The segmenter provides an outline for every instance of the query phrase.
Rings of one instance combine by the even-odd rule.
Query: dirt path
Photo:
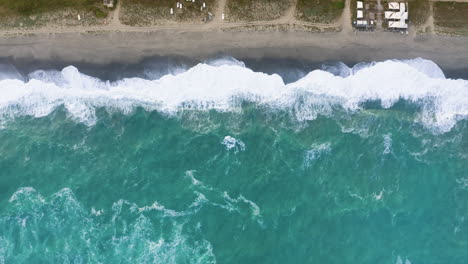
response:
[[[86,33],[109,32],[154,32],[164,30],[182,30],[186,32],[194,32],[240,28],[248,26],[270,26],[291,25],[295,25],[313,27],[324,30],[339,27],[341,23],[339,22],[331,24],[311,23],[299,21],[293,22],[292,23],[280,21],[267,21],[245,22],[234,23],[219,21],[213,21],[212,23],[202,24],[192,24],[184,23],[163,25],[144,27],[135,27],[117,23],[112,23],[107,25],[83,27],[73,27],[65,28],[47,27],[36,29],[22,29],[4,30],[0,31],[0,36],[9,36],[27,34],[49,34],[72,33]]]
[[[117,1],[117,5],[115,9],[112,14],[112,19],[110,25],[113,27],[117,28],[123,26],[121,23],[119,18],[121,6],[121,1]]]
[[[284,16],[280,18],[275,22],[277,22],[282,23],[280,22],[287,23],[292,23],[297,22],[295,15],[296,14],[297,4],[298,0],[293,0],[290,7],[289,8],[286,12]]]
[[[211,21],[212,24],[223,23],[224,23],[224,20],[222,20],[222,14],[225,13],[225,9],[227,1],[228,0],[219,0],[218,2],[218,6],[214,15],[214,19],[212,23]]]
[[[353,30],[351,22],[351,0],[346,0],[345,3],[345,7],[343,11],[343,14],[340,20],[341,20],[342,33],[344,34],[348,34],[353,32]]]
[[[429,16],[427,20],[421,27],[423,30],[425,33],[427,28],[429,30],[427,31],[433,34],[435,33],[434,20],[434,16],[433,3],[435,2],[431,1],[429,3]]]

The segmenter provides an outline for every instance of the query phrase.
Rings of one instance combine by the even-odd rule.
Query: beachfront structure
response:
[[[114,6],[114,0],[103,0],[103,5],[109,8],[113,8]]]
[[[385,14],[385,19],[392,20],[407,20],[408,18],[408,12],[398,12],[386,11]]]
[[[400,4],[397,2],[390,2],[388,5],[388,9],[391,10],[399,10],[400,8]]]
[[[363,2],[361,1],[357,1],[357,9],[363,9]]]
[[[406,11],[406,7],[405,3],[400,3],[400,12],[405,12]]]
[[[384,14],[385,19],[388,21],[388,28],[393,29],[408,29],[408,23],[407,25],[408,15],[408,11],[406,7],[407,4],[402,2],[392,2],[388,4],[388,7],[389,11],[385,11]]]
[[[357,18],[359,19],[363,18],[363,11],[359,10],[357,12]]]
[[[353,24],[356,28],[370,30],[374,28],[375,26],[375,15],[374,10],[370,10],[369,5],[370,4],[363,1],[356,1],[356,17],[355,15],[356,20],[354,20]]]
[[[368,23],[367,21],[363,20],[357,20],[356,23],[356,27],[367,27]]]
[[[388,24],[388,28],[395,29],[406,29],[408,28],[408,24],[404,22],[398,21],[389,21]]]
[[[364,14],[362,10],[363,8],[363,2],[361,1],[357,1],[357,11],[356,18],[358,19],[362,19],[364,18]],[[362,21],[357,21],[355,22],[356,26],[362,26],[363,24],[361,23]],[[358,23],[356,22],[360,22]]]

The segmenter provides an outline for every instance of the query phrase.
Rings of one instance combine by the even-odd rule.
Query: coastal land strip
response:
[[[144,32],[117,32],[53,33],[19,34],[0,38],[0,57],[15,60],[60,60],[70,64],[77,63],[103,64],[118,63],[137,63],[145,58],[153,56],[182,56],[202,60],[213,56],[228,55],[241,59],[251,59],[274,58],[305,60],[317,62],[332,61],[341,61],[347,63],[355,63],[365,61],[380,61],[390,59],[408,59],[421,57],[433,61],[445,70],[455,70],[468,72],[468,37],[435,35],[422,35],[410,36],[385,32],[356,32],[345,34],[341,32],[317,33],[294,31],[272,31],[254,32],[242,31],[196,30],[186,31],[179,28]]]
[[[215,56],[224,55],[233,56],[239,59],[256,59],[271,58],[305,60],[314,62],[341,61],[347,63],[350,67],[353,63],[397,59],[410,59],[419,57],[433,61],[445,70],[464,72],[468,75],[468,36],[449,34],[435,34],[447,32],[438,30],[432,17],[432,6],[435,2],[423,0],[411,0],[410,4],[419,2],[430,3],[427,22],[421,26],[412,25],[407,32],[365,31],[354,30],[351,24],[353,7],[356,0],[334,1],[342,4],[332,17],[312,22],[298,19],[298,10],[316,10],[311,7],[307,7],[302,0],[291,0],[283,13],[269,20],[243,21],[221,19],[226,6],[229,7],[230,0],[217,1],[214,20],[208,23],[167,21],[163,24],[144,26],[133,26],[121,23],[121,4],[124,8],[126,1],[117,1],[116,8],[108,13],[103,24],[80,26],[68,26],[20,27],[7,28],[0,30],[0,58],[17,61],[61,61],[71,64],[79,63],[100,64],[123,63],[137,63],[149,57],[158,56],[182,56],[202,60]],[[450,3],[438,2],[435,11],[439,10],[435,21],[443,21],[442,26],[461,25],[465,18],[463,12],[450,16],[454,10],[461,10],[468,6],[467,0],[459,0],[464,3]],[[233,7],[227,9],[228,19],[231,13]],[[416,18],[417,12],[412,12]]]

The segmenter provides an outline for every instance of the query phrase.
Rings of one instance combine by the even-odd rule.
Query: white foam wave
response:
[[[260,207],[254,202],[248,199],[243,195],[239,194],[237,198],[233,198],[227,193],[229,192],[219,190],[211,186],[207,185],[200,180],[196,179],[194,175],[195,171],[187,171],[186,175],[191,181],[196,190],[195,193],[197,196],[196,202],[200,201],[204,203],[206,202],[212,205],[226,210],[230,212],[237,212],[242,214],[245,209],[249,210],[252,217],[252,219],[256,220],[259,225],[263,227],[263,218]],[[206,197],[211,196],[211,198],[209,201]],[[201,193],[204,192],[205,194]]]
[[[321,144],[316,144],[312,145],[310,149],[306,151],[304,156],[305,162],[304,162],[306,167],[310,167],[312,164],[314,162],[322,157],[322,155],[327,154],[331,152],[331,144],[329,143],[325,143]]]
[[[8,256],[13,254],[13,252],[14,244],[9,241],[1,236],[0,237],[0,264],[3,264],[7,263],[6,260]]]
[[[0,63],[0,80],[11,79],[15,79],[24,80],[23,76],[18,71],[15,67],[9,64],[6,64]]]
[[[397,256],[397,259],[396,264],[411,264],[410,260],[408,259],[403,259],[401,256]]]
[[[460,188],[464,189],[468,189],[468,178],[458,178],[460,179],[456,179],[456,182],[459,184]]]
[[[166,75],[157,80],[148,80],[137,78],[129,78],[114,82],[107,82],[82,74],[73,66],[66,67],[60,72],[37,71],[29,75],[30,80],[26,82],[16,79],[0,80],[0,117],[14,117],[20,115],[45,116],[62,104],[74,119],[92,126],[96,121],[95,108],[103,107],[129,113],[136,107],[172,113],[185,109],[214,109],[226,111],[240,108],[243,99],[275,108],[292,109],[299,120],[308,120],[316,118],[320,114],[330,114],[334,106],[338,105],[348,110],[359,110],[362,103],[371,100],[381,101],[382,107],[389,108],[401,99],[406,100],[422,105],[420,119],[425,125],[436,128],[441,131],[449,131],[457,121],[468,116],[468,81],[446,79],[440,69],[433,62],[421,59],[400,61],[393,60],[368,64],[360,64],[351,69],[347,69],[342,65],[338,71],[347,71],[337,76],[322,70],[315,70],[296,82],[286,85],[279,75],[269,75],[248,69],[240,61],[226,60],[197,65],[185,72],[175,75]]]
[[[415,59],[405,60],[388,60],[393,62],[406,64],[419,72],[432,78],[444,79],[445,77],[443,72],[434,62],[420,58]],[[357,74],[360,71],[374,66],[378,63],[374,62],[369,63],[365,62],[359,63],[351,68],[345,64],[340,62],[334,65],[325,65],[321,68],[325,71],[332,73],[337,76],[346,77]]]
[[[24,200],[33,198],[41,203],[45,202],[44,201],[44,198],[41,197],[34,188],[30,187],[24,187],[19,189],[10,197],[9,202],[12,203],[16,203],[16,202]]]
[[[223,140],[222,143],[226,148],[228,150],[234,149],[235,151],[236,152],[241,151],[245,151],[246,146],[245,145],[242,141],[230,136],[226,136]]]
[[[447,79],[443,78],[443,74],[439,68],[435,69],[434,63],[426,60],[416,60],[412,61],[388,61],[376,63],[370,67],[364,68],[345,78],[333,75],[323,71],[314,71],[295,83],[287,86],[291,89],[304,90],[314,94],[337,99],[344,108],[352,110],[359,109],[361,104],[367,101],[374,100],[381,102],[382,107],[389,108],[401,99],[420,104],[423,108],[420,118],[424,124],[434,127],[443,132],[450,130],[458,120],[468,116],[468,81]]]
[[[203,194],[199,193],[195,193],[197,194],[197,196],[187,210],[178,212],[172,209],[169,209],[160,204],[159,202],[155,201],[152,205],[148,206],[145,206],[138,208],[138,212],[141,213],[151,211],[156,211],[160,212],[162,217],[178,217],[192,215],[198,213],[198,212],[205,203],[209,201],[207,199]]]
[[[245,63],[234,58],[229,56],[224,56],[224,57],[213,59],[207,60],[203,63],[213,66],[218,66],[227,65],[236,66],[245,67]]]
[[[384,155],[387,154],[391,153],[392,149],[392,139],[391,134],[385,134],[383,137],[384,150],[383,153]]]
[[[116,201],[109,212],[113,214],[110,220],[105,216],[104,210],[96,211],[93,207],[90,213],[80,204],[71,190],[66,187],[46,199],[42,198],[41,194],[31,187],[25,187],[17,190],[10,198],[7,210],[0,215],[0,225],[10,231],[0,235],[0,263],[15,263],[19,260],[30,259],[32,255],[41,262],[48,263],[61,258],[67,263],[77,262],[82,263],[99,263],[118,262],[124,259],[131,263],[217,263],[211,243],[203,238],[201,231],[188,223],[188,218],[164,217],[172,211],[156,203],[151,206],[143,207],[148,209],[141,210],[136,204],[123,200]],[[60,242],[53,245],[47,242],[49,238]],[[74,252],[82,252],[78,260]],[[104,244],[107,246],[104,252],[100,246]],[[150,214],[154,210],[163,214]],[[50,254],[37,254],[50,250]],[[47,240],[42,236],[37,234],[47,234]],[[16,247],[13,252],[13,245],[21,245]],[[111,251],[111,256],[106,253]]]

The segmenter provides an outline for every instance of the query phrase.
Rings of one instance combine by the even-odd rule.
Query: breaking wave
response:
[[[238,110],[245,101],[251,102],[274,109],[291,109],[298,121],[313,120],[319,115],[330,115],[337,106],[348,111],[358,111],[364,108],[363,103],[377,100],[382,108],[389,108],[399,101],[404,100],[416,104],[420,108],[418,120],[426,126],[442,132],[448,131],[461,119],[468,117],[468,81],[462,80],[447,79],[440,68],[431,61],[421,59],[407,60],[390,60],[382,62],[362,63],[350,68],[343,64],[325,67],[321,70],[315,70],[295,82],[288,84],[277,74],[270,75],[253,71],[235,59],[224,59],[205,62],[174,75],[168,74],[156,80],[149,80],[138,78],[128,78],[113,82],[105,81],[80,73],[78,69],[72,66],[67,67],[60,71],[37,71],[30,73],[24,81],[15,73],[8,78],[3,75],[0,81],[0,115],[3,120],[20,116],[29,116],[40,117],[48,115],[59,106],[63,106],[72,118],[91,126],[97,121],[95,110],[100,107],[130,113],[137,107],[142,107],[150,111],[155,110],[170,114],[189,109],[202,110],[213,109],[221,111]]]

